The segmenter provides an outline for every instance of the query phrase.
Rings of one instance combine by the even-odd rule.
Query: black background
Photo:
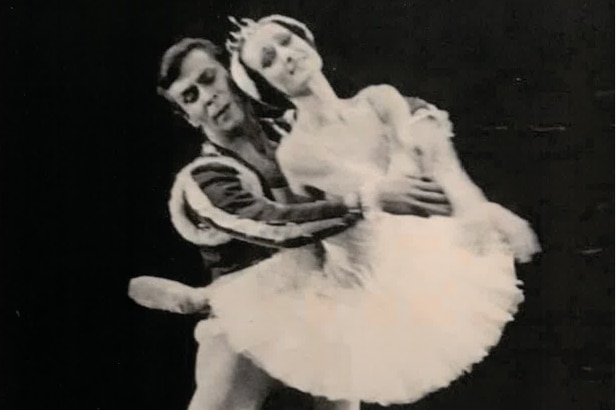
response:
[[[302,19],[314,32],[331,81],[342,96],[351,95],[365,85],[384,82],[395,85],[406,95],[418,95],[449,111],[456,125],[456,143],[470,172],[490,196],[530,219],[539,232],[545,251],[535,263],[518,271],[526,284],[527,301],[516,322],[509,326],[500,345],[474,372],[408,409],[613,409],[613,207],[612,146],[614,131],[613,1],[608,0],[342,1],[227,1],[83,2],[79,5],[50,1],[39,3],[11,0],[4,5],[8,32],[3,35],[3,124],[8,128],[0,138],[2,185],[2,322],[7,324],[0,337],[0,409],[185,409],[193,388],[194,342],[191,334],[196,319],[136,308],[125,295],[128,278],[141,274],[166,275],[196,285],[208,282],[195,249],[178,238],[168,220],[166,201],[174,173],[199,152],[199,136],[173,116],[154,90],[159,56],[171,43],[185,35],[207,37],[221,44],[229,27],[226,15],[257,18],[274,12]]]

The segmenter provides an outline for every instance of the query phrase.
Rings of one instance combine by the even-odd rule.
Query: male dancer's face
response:
[[[200,49],[194,49],[188,53],[182,62],[179,76],[176,81],[172,83],[168,90],[167,94],[185,113],[188,121],[195,126],[202,127],[207,135],[225,134],[239,127],[244,121],[246,116],[240,98],[234,93],[230,83],[228,71],[213,57],[208,53]]]

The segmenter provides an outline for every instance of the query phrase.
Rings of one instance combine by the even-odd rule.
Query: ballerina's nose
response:
[[[282,61],[283,61],[285,65],[289,70],[289,71],[293,71],[295,69],[297,60],[296,56],[295,56],[293,51],[286,47],[283,47],[278,51]]]

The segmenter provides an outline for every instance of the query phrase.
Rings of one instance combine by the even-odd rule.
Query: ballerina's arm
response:
[[[422,175],[432,177],[440,184],[451,203],[455,214],[463,214],[476,211],[478,206],[488,202],[482,191],[471,179],[461,165],[450,138],[451,134],[450,124],[445,113],[429,105],[425,108],[420,108],[411,116],[407,103],[402,96],[394,87],[386,85],[369,87],[365,90],[366,96],[384,123],[393,129],[399,144],[405,153],[420,152],[423,170],[428,170],[433,175]],[[407,155],[403,160],[412,160]],[[401,153],[393,153],[397,158]]]
[[[444,114],[433,107],[418,110],[410,117],[408,107],[402,96],[394,87],[383,85],[371,87],[365,90],[368,100],[372,104],[384,123],[392,127],[404,152],[408,154],[419,148],[424,162],[431,168],[431,176],[441,185],[453,207],[454,215],[463,216],[468,225],[471,241],[478,242],[492,225],[498,230],[509,244],[516,258],[522,262],[529,262],[532,255],[541,251],[537,238],[527,221],[498,204],[489,202],[481,190],[472,180],[462,166],[451,141],[451,129],[447,125],[439,124],[439,117]],[[402,160],[410,160],[408,156]]]

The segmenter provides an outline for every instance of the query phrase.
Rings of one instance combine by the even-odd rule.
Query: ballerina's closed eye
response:
[[[265,69],[272,66],[277,56],[276,50],[274,46],[269,45],[262,49],[261,62],[261,67]],[[278,33],[274,38],[275,42],[281,46],[285,47],[291,45],[292,37],[290,33]]]

